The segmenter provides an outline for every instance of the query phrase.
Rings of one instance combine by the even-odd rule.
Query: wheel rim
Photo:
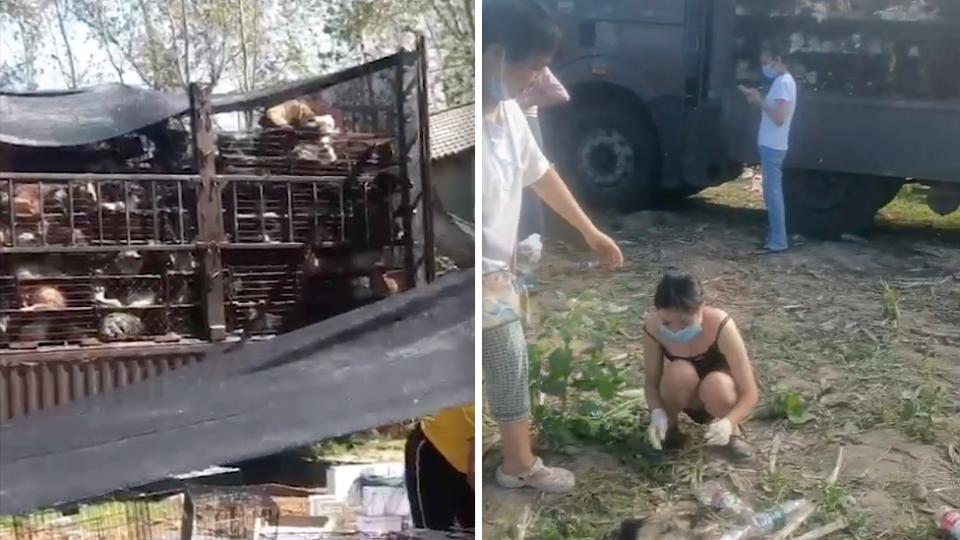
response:
[[[585,180],[601,188],[611,188],[630,180],[634,171],[636,158],[633,149],[626,137],[617,131],[609,129],[598,129],[590,132],[584,137],[580,148],[579,157],[580,166]]]
[[[814,174],[799,172],[795,181],[798,187],[795,194],[803,205],[809,208],[820,211],[827,211],[842,205],[847,198],[849,186],[847,179],[843,175],[822,173]]]

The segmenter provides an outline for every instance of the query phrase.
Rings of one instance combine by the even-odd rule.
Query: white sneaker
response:
[[[548,493],[566,493],[572,491],[576,484],[574,474],[570,471],[562,468],[552,467],[546,467],[541,459],[537,458],[533,466],[525,472],[518,475],[509,475],[503,472],[501,467],[496,470],[496,481],[502,487],[510,489],[529,487]]]

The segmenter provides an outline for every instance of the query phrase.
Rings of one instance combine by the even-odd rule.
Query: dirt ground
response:
[[[757,460],[748,466],[731,466],[697,450],[698,428],[685,424],[694,449],[674,458],[653,459],[639,449],[634,453],[611,450],[601,438],[563,449],[544,448],[548,462],[569,467],[578,475],[578,490],[567,496],[542,496],[532,492],[502,490],[491,481],[498,457],[494,427],[485,422],[484,439],[494,448],[485,456],[483,538],[597,539],[606,537],[624,518],[648,516],[654,509],[692,499],[695,488],[708,478],[723,479],[745,499],[760,506],[798,497],[811,497],[820,503],[807,528],[844,518],[850,527],[826,538],[934,540],[932,512],[942,504],[960,508],[960,230],[923,230],[904,223],[885,224],[861,239],[832,243],[807,241],[789,253],[773,256],[754,255],[757,241],[764,233],[760,202],[745,183],[735,183],[713,191],[679,213],[643,212],[605,222],[622,246],[629,264],[614,274],[582,264],[590,255],[561,242],[548,245],[533,305],[539,314],[564,309],[559,290],[568,297],[593,289],[618,330],[608,337],[604,356],[625,368],[631,389],[642,389],[642,321],[658,276],[670,267],[702,277],[711,303],[730,312],[744,336],[761,384],[761,405],[744,430],[757,452]],[[825,483],[843,450],[837,483]],[[646,412],[640,410],[637,433],[645,429]]]

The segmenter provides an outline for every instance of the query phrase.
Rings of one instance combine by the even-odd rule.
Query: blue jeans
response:
[[[773,251],[784,250],[788,248],[788,239],[786,225],[785,205],[783,191],[783,163],[788,151],[778,150],[763,146],[759,146],[761,162],[762,186],[764,201],[768,212],[769,230],[766,247]]]

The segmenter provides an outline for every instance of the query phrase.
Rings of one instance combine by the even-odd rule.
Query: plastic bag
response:
[[[541,258],[542,248],[541,236],[538,234],[533,234],[517,244],[517,250],[516,265],[518,273],[522,275],[531,274],[535,271]]]

